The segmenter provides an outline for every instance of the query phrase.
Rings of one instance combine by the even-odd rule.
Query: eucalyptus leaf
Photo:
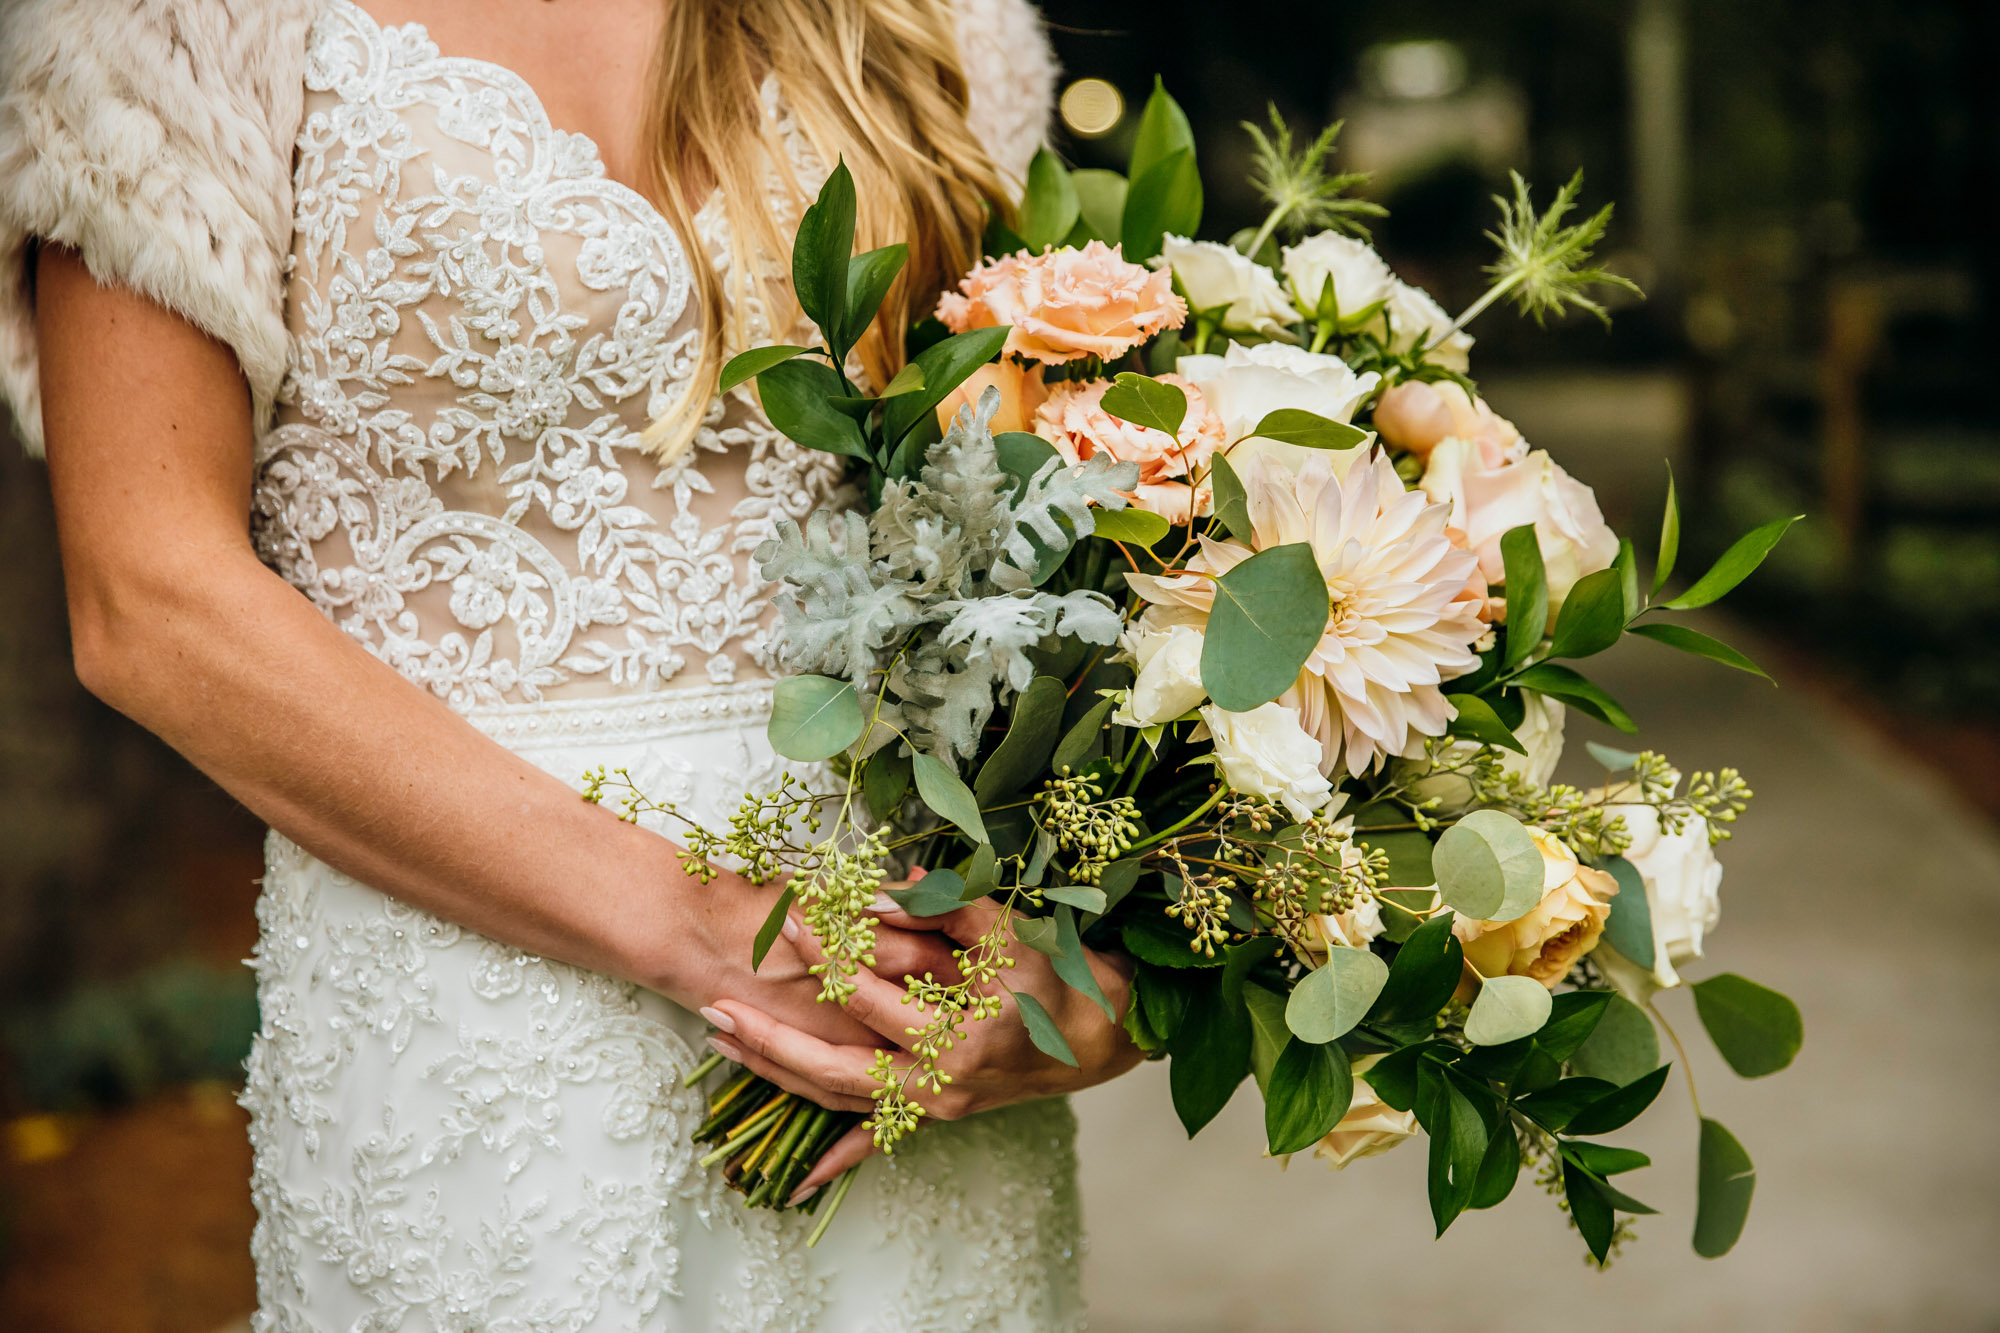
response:
[[[1257,984],[1246,984],[1242,990],[1242,997],[1252,1028],[1252,1074],[1261,1093],[1268,1093],[1269,1078],[1279,1055],[1293,1038],[1284,1023],[1285,1001],[1283,997]]]
[[[1569,1067],[1578,1075],[1599,1079],[1621,1086],[1631,1083],[1660,1065],[1660,1045],[1652,1020],[1639,1006],[1621,996],[1614,996],[1606,1007],[1595,1028],[1569,1057]]]
[[[1721,1054],[1735,1072],[1745,1078],[1762,1077],[1789,1067],[1801,1047],[1803,1036],[1802,1018],[1796,1004],[1783,994],[1730,972],[1698,982],[1692,987],[1698,1015]]]
[[[806,353],[808,348],[791,345],[773,345],[751,349],[734,356],[725,364],[718,383],[717,393],[726,393],[774,366]]]
[[[1656,950],[1651,909],[1643,877],[1635,865],[1622,855],[1604,859],[1602,868],[1612,875],[1618,886],[1618,892],[1612,899],[1602,938],[1603,942],[1643,971],[1651,973],[1655,967]]]
[[[1107,909],[1106,893],[1099,887],[1071,885],[1050,887],[1042,890],[1043,897],[1051,901],[1068,905],[1085,912],[1101,914]]]
[[[1165,537],[1170,530],[1170,525],[1164,517],[1151,511],[1134,508],[1121,510],[1098,510],[1094,516],[1094,535],[1111,540],[1148,547]]]
[[[1063,681],[1052,676],[1038,675],[1017,695],[1006,735],[979,769],[972,788],[980,806],[992,805],[1040,777],[1056,744],[1067,694]]]
[[[932,811],[954,824],[975,843],[985,843],[989,841],[976,799],[950,765],[925,752],[913,756],[913,772],[919,795]]]
[[[998,886],[998,858],[995,848],[989,843],[983,843],[974,849],[964,873],[965,887],[961,895],[963,901],[975,901],[992,893]]]
[[[1770,551],[1801,516],[1792,516],[1771,521],[1756,528],[1733,544],[1685,593],[1660,605],[1667,610],[1695,609],[1712,603],[1732,590],[1759,567]]]
[[[1014,919],[1012,929],[1019,942],[1041,953],[1054,957],[1062,951],[1063,944],[1057,922],[1053,918],[1019,916]]]
[[[1638,755],[1633,752],[1621,750],[1592,741],[1588,741],[1585,748],[1597,762],[1613,774],[1628,771],[1635,767],[1638,761]]]
[[[1535,1034],[1547,1022],[1551,1009],[1551,995],[1546,986],[1530,977],[1504,975],[1489,978],[1483,983],[1466,1020],[1464,1031],[1467,1040],[1475,1046],[1493,1046]]]
[[[885,750],[877,752],[868,759],[862,774],[863,797],[871,816],[878,821],[889,821],[900,807],[911,786],[911,765],[909,757],[890,753]]]
[[[1247,712],[1273,700],[1291,687],[1325,630],[1330,605],[1326,585],[1311,544],[1300,541],[1267,549],[1239,563],[1214,581],[1214,606],[1204,635],[1200,667],[1202,682],[1211,699],[1227,712]]]
[[[1390,968],[1369,949],[1333,947],[1322,965],[1305,974],[1294,988],[1286,1005],[1285,1020],[1289,1030],[1303,1042],[1315,1044],[1331,1043],[1355,1028],[1368,1013],[1388,981]]]
[[[1501,665],[1504,670],[1510,670],[1525,661],[1541,643],[1548,620],[1548,593],[1545,568],[1535,527],[1530,523],[1507,531],[1501,540],[1505,585],[1507,635]]]
[[[1157,430],[1171,438],[1176,438],[1184,420],[1187,406],[1186,394],[1177,386],[1129,371],[1119,373],[1100,399],[1100,407],[1109,415],[1136,425]]]
[[[1058,774],[1066,769],[1073,771],[1080,769],[1087,759],[1115,705],[1113,699],[1105,698],[1094,705],[1075,723],[1058,744],[1051,758],[1052,767]]]
[[[767,725],[767,737],[779,755],[801,762],[818,762],[838,754],[860,739],[867,723],[860,700],[850,682],[812,675],[782,677],[773,688],[773,709]]]
[[[1432,870],[1445,903],[1460,915],[1474,920],[1512,921],[1534,909],[1544,897],[1544,859],[1526,826],[1500,810],[1475,810],[1445,830],[1432,851]]]
[[[1020,1015],[1034,1045],[1045,1054],[1071,1067],[1080,1067],[1079,1061],[1073,1053],[1061,1031],[1047,1011],[1034,996],[1024,991],[1012,993]]]
[[[796,889],[788,886],[779,896],[753,940],[752,961],[753,973],[758,969],[781,931],[790,908],[796,900]]]
[[[1219,453],[1214,457],[1211,474],[1213,498],[1212,521],[1225,533],[1246,541],[1252,531],[1247,511],[1247,493],[1237,473],[1224,455]]]
[[[1746,1223],[1755,1187],[1755,1169],[1752,1160],[1730,1131],[1716,1121],[1704,1117],[1700,1128],[1697,1213],[1693,1237],[1693,1249],[1703,1258],[1718,1258],[1733,1249]]]
[[[1307,1149],[1331,1132],[1348,1110],[1353,1095],[1353,1078],[1347,1054],[1336,1044],[1316,1044],[1294,1039],[1283,1048],[1269,1077],[1265,1093],[1265,1118],[1268,1148],[1272,1156],[1283,1156]]]
[[[1350,424],[1337,421],[1303,409],[1281,408],[1267,413],[1250,434],[1255,437],[1313,449],[1332,450],[1346,450],[1368,439],[1368,432]]]
[[[941,916],[963,908],[964,880],[956,873],[946,868],[930,872],[907,888],[888,891],[888,895],[909,916],[923,918]]]
[[[1678,649],[1769,680],[1768,674],[1752,660],[1737,650],[1709,636],[1681,625],[1669,623],[1650,623],[1633,627],[1631,632]]]
[[[1058,929],[1058,949],[1052,960],[1053,971],[1074,990],[1097,1005],[1109,1022],[1118,1022],[1118,1015],[1099,984],[1090,965],[1088,950],[1082,944],[1074,907],[1065,904],[1058,907],[1054,918]]]

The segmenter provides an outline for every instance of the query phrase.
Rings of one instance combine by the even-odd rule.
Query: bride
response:
[[[1035,14],[1012,0],[18,0],[0,46],[0,379],[31,448],[47,442],[79,676],[271,822],[256,959],[263,1019],[248,1069],[261,1330],[1048,1329],[1081,1324],[1072,1119],[1056,1094],[1116,1075],[1135,1059],[1121,1033],[1023,954],[1020,978],[1062,1021],[1084,1068],[1060,1068],[993,1023],[958,1050],[951,1099],[894,1159],[870,1162],[825,1244],[807,1251],[798,1216],[746,1211],[695,1158],[699,1097],[681,1086],[708,1041],[829,1106],[865,1106],[825,1073],[879,1038],[816,994],[789,942],[752,973],[749,945],[775,894],[727,875],[705,888],[683,872],[668,838],[577,799],[585,768],[626,766],[653,795],[713,824],[780,768],[762,733],[771,698],[768,601],[749,554],[780,522],[837,500],[838,460],[791,446],[743,390],[716,394],[721,361],[758,341],[812,342],[785,287],[787,237],[836,156],[858,179],[863,245],[911,240],[910,276],[883,316],[892,333],[973,258],[971,241],[1039,141],[1053,70]],[[952,968],[948,937],[885,928],[877,967],[888,978]],[[901,350],[877,331],[860,368],[879,384]],[[866,1155],[854,1137],[807,1185]]]

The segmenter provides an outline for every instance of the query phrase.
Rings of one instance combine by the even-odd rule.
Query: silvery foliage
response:
[[[961,408],[943,439],[931,447],[918,479],[888,481],[873,513],[815,511],[803,528],[788,520],[755,553],[765,577],[780,584],[773,598],[781,612],[776,655],[789,668],[849,679],[870,700],[887,677],[881,720],[901,729],[915,747],[945,760],[974,757],[983,728],[997,705],[1027,685],[1035,672],[1028,651],[1055,634],[1110,646],[1123,626],[1117,607],[1097,590],[1046,593],[1033,586],[1038,556],[1060,552],[1095,529],[1091,505],[1121,509],[1138,478],[1138,467],[1101,454],[1077,468],[1050,458],[1015,496],[1018,480],[1001,468],[989,424],[1000,402],[997,390],[988,388],[974,407]]]

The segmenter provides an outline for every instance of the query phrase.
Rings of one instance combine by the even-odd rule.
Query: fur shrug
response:
[[[15,0],[0,21],[0,391],[31,454],[41,452],[42,433],[30,263],[37,239],[73,246],[99,281],[126,286],[173,310],[235,350],[250,388],[255,422],[266,423],[287,364],[282,275],[293,233],[292,158],[302,113],[304,56],[309,25],[327,0]],[[1026,0],[953,0],[971,96],[971,126],[1004,171],[1019,181],[1046,128],[1056,67],[1038,16]]]

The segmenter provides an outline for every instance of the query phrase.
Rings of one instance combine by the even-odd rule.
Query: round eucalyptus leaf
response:
[[[1432,868],[1443,899],[1458,915],[1477,920],[1512,921],[1539,905],[1544,891],[1542,855],[1525,826],[1500,810],[1478,810],[1467,815],[1443,833],[1432,852]]]
[[[1596,1026],[1569,1058],[1570,1071],[1575,1075],[1601,1079],[1622,1087],[1657,1068],[1661,1063],[1659,1040],[1652,1021],[1640,1007],[1623,997],[1614,995],[1607,1004]]]
[[[1486,979],[1472,1006],[1464,1027],[1466,1039],[1474,1045],[1487,1046],[1498,1045],[1532,1035],[1543,1027],[1552,1012],[1552,996],[1546,986],[1530,977],[1507,975]]]
[[[1378,956],[1364,948],[1334,947],[1323,965],[1307,974],[1294,989],[1286,1005],[1285,1018],[1288,1029],[1302,1041],[1314,1044],[1330,1043],[1352,1030],[1365,1016],[1388,980],[1389,968]]]
[[[782,678],[775,684],[773,709],[767,728],[768,740],[780,755],[801,762],[818,762],[841,752],[861,737],[867,723],[859,697],[850,683],[813,674]]]

